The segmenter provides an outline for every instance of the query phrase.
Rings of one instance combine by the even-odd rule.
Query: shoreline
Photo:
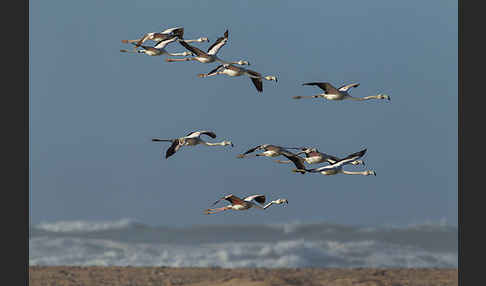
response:
[[[148,285],[166,286],[180,285],[207,286],[220,286],[239,285],[243,286],[298,285],[312,286],[317,285],[348,285],[369,286],[373,285],[396,286],[422,285],[433,286],[458,285],[458,268],[231,268],[209,267],[161,267],[149,266],[145,267],[131,266],[29,266],[29,285],[35,286],[40,285]]]

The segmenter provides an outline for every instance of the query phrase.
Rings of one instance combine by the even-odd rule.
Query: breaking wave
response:
[[[37,229],[52,232],[60,232],[64,233],[75,232],[90,232],[108,230],[127,228],[136,224],[136,221],[131,219],[126,218],[121,220],[113,221],[101,221],[97,222],[81,221],[82,220],[75,221],[60,221],[52,223],[43,222],[36,226]]]
[[[66,221],[41,224],[31,227],[29,243],[29,265],[64,265],[137,266],[208,267],[217,266],[226,268],[243,267],[440,267],[458,267],[457,227],[442,225],[416,225],[404,227],[360,227],[323,223],[314,224],[294,223],[285,224],[236,226],[240,231],[235,234],[235,226],[197,226],[182,228],[156,227],[147,226],[130,219],[124,219],[116,221],[95,222],[79,221]]]

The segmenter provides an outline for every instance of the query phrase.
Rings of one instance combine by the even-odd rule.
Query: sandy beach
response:
[[[185,268],[163,267],[111,267],[91,266],[87,267],[71,266],[29,266],[29,285],[33,286],[50,285],[146,285],[168,286],[179,285],[204,286],[228,286],[232,285],[249,286],[321,285],[336,286],[352,285],[357,286],[406,286],[410,285],[419,286],[439,286],[458,285],[458,269],[426,268],[398,268],[394,269],[368,268],[341,269],[337,268],[292,268],[288,269],[248,268],[225,269],[221,268]]]

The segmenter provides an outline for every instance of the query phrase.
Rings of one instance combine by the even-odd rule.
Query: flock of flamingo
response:
[[[272,75],[263,76],[257,72],[240,66],[251,64],[244,60],[230,62],[222,59],[217,56],[220,49],[227,43],[229,35],[228,30],[211,45],[206,52],[188,43],[195,42],[210,42],[206,36],[190,40],[184,40],[184,27],[173,27],[160,32],[145,33],[141,38],[133,40],[122,40],[122,43],[134,45],[133,50],[121,49],[120,52],[129,53],[144,54],[150,56],[180,56],[184,58],[166,58],[166,62],[196,61],[202,63],[208,63],[219,62],[218,66],[206,74],[199,74],[198,77],[202,78],[224,74],[231,77],[245,75],[249,77],[258,92],[263,92],[263,79],[277,82],[277,77]],[[321,152],[315,147],[285,147],[267,144],[263,144],[252,148],[236,157],[243,158],[253,156],[275,157],[284,156],[289,160],[274,160],[281,164],[293,163],[296,167],[291,171],[303,174],[310,173],[318,173],[325,175],[345,174],[350,175],[376,175],[375,170],[349,171],[342,169],[346,165],[365,165],[364,161],[360,159],[365,155],[367,148],[344,157],[340,158]],[[383,94],[361,97],[354,97],[349,94],[349,89],[359,87],[359,83],[351,83],[337,88],[327,82],[309,82],[302,85],[316,86],[323,90],[321,94],[305,96],[293,96],[292,99],[311,98],[323,98],[329,100],[342,100],[346,99],[360,101],[375,99],[391,100],[390,96]],[[225,199],[231,203],[223,207],[206,209],[205,214],[212,214],[227,210],[247,210],[253,207],[265,209],[274,204],[288,204],[288,199],[278,199],[265,204],[266,196],[260,194],[247,196],[242,199],[232,194],[229,194],[217,200],[213,205]],[[225,140],[218,142],[207,142],[200,137],[205,135],[214,139],[216,135],[213,131],[199,130],[177,138],[169,139],[153,138],[152,142],[171,142],[170,146],[166,151],[165,155],[166,159],[175,154],[181,147],[186,146],[204,145],[209,146],[234,146],[231,141]],[[188,51],[179,53],[170,53],[165,48],[168,44],[177,42]],[[327,164],[316,168],[307,168],[305,164],[319,164],[323,163]],[[152,46],[143,45],[147,41],[152,41],[156,44]],[[299,150],[294,153],[288,150]],[[260,153],[253,153],[260,150]],[[300,156],[303,153],[305,157]]]

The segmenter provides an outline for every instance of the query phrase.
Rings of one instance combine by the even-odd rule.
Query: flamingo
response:
[[[211,63],[217,61],[223,63],[230,64],[230,63],[243,65],[247,65],[251,64],[247,61],[241,60],[237,62],[227,62],[221,59],[217,56],[218,51],[227,43],[228,39],[228,30],[226,30],[223,37],[220,37],[209,47],[207,53],[191,45],[187,44],[187,41],[179,40],[179,43],[195,55],[194,57],[180,58],[179,59],[169,58],[166,59],[167,62],[188,61],[194,60],[203,63]]]
[[[253,155],[255,156],[276,157],[286,153],[289,155],[296,155],[285,149],[300,149],[296,147],[283,147],[275,145],[267,144],[262,144],[248,150],[242,154],[240,154],[236,157],[241,158],[242,158],[253,152],[257,151],[258,150],[263,150],[263,152],[255,154]]]
[[[235,66],[231,64],[222,64],[217,67],[208,73],[206,74],[200,74],[197,76],[202,78],[212,76],[223,74],[233,77],[244,75],[247,75],[251,80],[259,93],[263,91],[263,86],[262,79],[269,80],[273,80],[277,83],[277,78],[271,75],[263,76],[259,73],[252,70],[239,67]]]
[[[179,39],[183,39],[184,29],[183,27],[173,27],[175,28],[170,28],[163,31],[159,33],[155,32],[145,33],[140,39],[130,40],[122,40],[122,43],[135,43],[134,49],[142,45],[145,41],[150,40],[157,42],[168,40],[175,37]],[[200,37],[200,38],[189,40],[184,40],[187,42],[209,42],[209,39],[206,37]]]
[[[390,96],[383,94],[374,95],[370,96],[362,97],[354,97],[349,94],[348,91],[351,88],[359,87],[359,83],[354,83],[341,86],[337,89],[331,84],[327,82],[312,82],[308,83],[303,83],[303,85],[313,85],[317,86],[325,92],[317,95],[307,96],[293,96],[292,99],[299,99],[307,97],[314,98],[324,98],[330,100],[339,100],[348,99],[358,101],[362,101],[372,99],[384,99],[391,100]]]
[[[172,142],[172,144],[166,152],[165,159],[171,156],[175,153],[183,146],[192,146],[200,144],[208,146],[224,146],[229,145],[234,148],[233,142],[225,140],[221,142],[214,142],[216,143],[207,142],[200,138],[201,135],[206,135],[212,138],[216,138],[216,134],[214,132],[201,130],[202,131],[195,131],[191,132],[185,136],[173,139],[168,139],[152,138],[152,142]]]
[[[302,147],[301,149],[302,151],[296,153],[296,155],[298,155],[304,153],[306,157],[302,159],[307,163],[310,164],[315,164],[327,162],[331,164],[333,164],[341,160],[340,158],[324,153],[318,151],[317,148]],[[365,165],[364,161],[362,160],[356,160],[349,163],[353,165],[358,165],[360,164]],[[281,163],[290,163],[293,161],[289,161],[275,160],[276,162]]]
[[[284,204],[284,203],[288,204],[288,199],[278,199],[270,202],[264,205],[265,201],[265,195],[251,195],[246,197],[242,199],[232,194],[222,197],[212,204],[215,205],[220,201],[224,199],[230,202],[231,204],[224,207],[209,209],[205,210],[205,214],[212,214],[227,210],[247,210],[254,207],[261,209],[265,209],[274,204]]]
[[[158,44],[153,47],[152,47],[141,45],[138,46],[142,48],[141,50],[137,50],[131,51],[125,49],[121,49],[120,52],[133,53],[138,53],[145,54],[149,56],[160,56],[166,54],[174,56],[183,56],[192,55],[192,53],[186,51],[181,53],[171,53],[166,50],[165,51],[165,46],[168,44],[177,40],[177,37],[173,37],[159,42],[158,43]],[[136,46],[134,47],[137,47],[136,43],[130,43]]]
[[[294,172],[298,172],[304,175],[306,172],[313,173],[320,173],[324,175],[334,175],[340,173],[350,175],[366,175],[364,176],[372,175],[376,176],[376,172],[372,170],[358,171],[356,172],[343,170],[343,166],[352,162],[362,157],[366,153],[367,149],[364,149],[358,152],[353,153],[342,159],[333,164],[317,168],[311,169],[306,169],[304,163],[304,159],[294,154],[282,153],[286,157],[294,163],[297,169],[291,170]]]

